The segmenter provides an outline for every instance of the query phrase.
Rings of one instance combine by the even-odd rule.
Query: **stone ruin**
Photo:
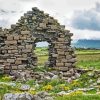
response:
[[[33,9],[32,7],[32,11],[29,11],[22,16],[15,25],[11,25],[11,28],[9,29],[4,29],[0,28],[0,69],[2,73],[7,74],[20,71],[31,70],[37,67],[37,57],[34,52],[36,45],[37,42],[46,41],[49,43],[49,49],[48,47],[49,55],[47,66],[50,67],[54,68],[55,70],[63,72],[63,79],[67,79],[69,77],[75,76],[75,75],[77,72],[75,68],[75,64],[76,60],[74,52],[74,50],[71,46],[71,37],[73,34],[68,30],[66,30],[64,25],[60,25],[57,20],[42,11],[41,12],[38,8],[34,7]]]

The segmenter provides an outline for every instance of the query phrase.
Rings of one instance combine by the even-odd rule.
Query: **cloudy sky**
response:
[[[0,26],[4,27],[5,28],[9,28],[11,24],[12,24],[16,23],[18,19],[19,19],[21,15],[23,15],[26,11],[31,10],[32,7],[37,7],[42,10],[43,10],[47,13],[48,13],[52,16],[56,18],[62,24],[66,25],[66,29],[70,30],[72,34],[73,33],[74,33],[73,40],[77,41],[79,39],[100,39],[100,0],[0,0]]]

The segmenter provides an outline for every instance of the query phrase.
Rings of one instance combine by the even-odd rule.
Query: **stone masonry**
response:
[[[34,52],[36,45],[37,42],[43,41],[47,41],[49,44],[49,50],[48,48],[49,53],[49,57],[47,65],[48,67],[52,67],[56,69],[58,71],[62,71],[63,73],[63,78],[66,79],[69,77],[75,76],[76,72],[75,68],[75,64],[76,60],[73,48],[69,45],[71,45],[71,37],[73,34],[68,30],[66,30],[64,25],[60,25],[57,20],[40,10],[35,7],[31,9],[33,10],[31,11],[29,11],[22,16],[15,25],[11,25],[11,28],[9,29],[4,29],[0,28],[0,71],[1,69],[3,73],[9,74],[15,71],[15,72],[18,71],[30,70],[37,66],[37,58]]]

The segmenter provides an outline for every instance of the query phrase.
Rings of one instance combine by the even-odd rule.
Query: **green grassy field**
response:
[[[44,47],[45,48],[38,48],[40,47],[36,48],[35,52],[38,58],[38,65],[40,66],[44,66],[44,64],[47,60],[48,62],[48,48]]]
[[[100,50],[76,50],[76,52],[75,52],[77,56],[77,64],[76,62],[77,67],[86,68],[100,69]]]
[[[100,50],[76,50],[75,53],[77,56],[77,61],[76,66],[80,68],[85,68],[96,69],[100,69]],[[37,57],[38,55],[38,64],[39,66],[43,66],[44,65],[44,61],[45,63],[48,59],[48,52],[47,48],[36,48],[35,52],[36,52]]]
[[[100,95],[79,95],[75,96],[60,96],[55,99],[56,100],[100,100]]]

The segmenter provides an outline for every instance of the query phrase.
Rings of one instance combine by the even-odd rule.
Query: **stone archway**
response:
[[[49,55],[48,54],[49,59],[48,57],[48,62],[46,66],[53,67],[56,65],[55,58],[52,56],[55,52],[54,48],[54,44],[53,41],[55,40],[51,39],[55,37],[43,34],[38,34],[40,35],[34,35],[32,36],[36,38],[35,39],[34,44],[35,44],[34,49],[35,49],[37,41],[38,42],[40,42],[45,41],[49,43],[48,49]],[[35,50],[33,50],[33,51],[34,51]]]
[[[44,68],[48,66],[49,64],[49,46],[50,44],[46,41],[38,41],[40,42],[36,42],[36,46],[34,51],[37,57],[37,66],[42,67],[40,68]]]
[[[64,79],[67,79],[68,77],[73,77],[74,80],[75,77],[74,77],[76,73],[75,64],[76,60],[73,48],[69,45],[71,45],[71,37],[73,34],[68,30],[66,30],[64,25],[60,25],[57,20],[40,10],[36,8],[32,8],[32,11],[29,11],[22,16],[15,25],[11,25],[11,29],[0,30],[0,38],[3,37],[3,46],[1,42],[0,45],[1,45],[0,52],[3,52],[5,53],[3,54],[0,53],[0,65],[4,68],[4,72],[9,74],[10,73],[14,71],[17,71],[22,70],[22,71],[30,69],[30,70],[36,66],[37,58],[33,51],[34,51],[35,47],[35,43],[41,41],[46,41],[50,43],[51,44],[49,47],[49,66],[54,68],[58,70],[63,72]]]

